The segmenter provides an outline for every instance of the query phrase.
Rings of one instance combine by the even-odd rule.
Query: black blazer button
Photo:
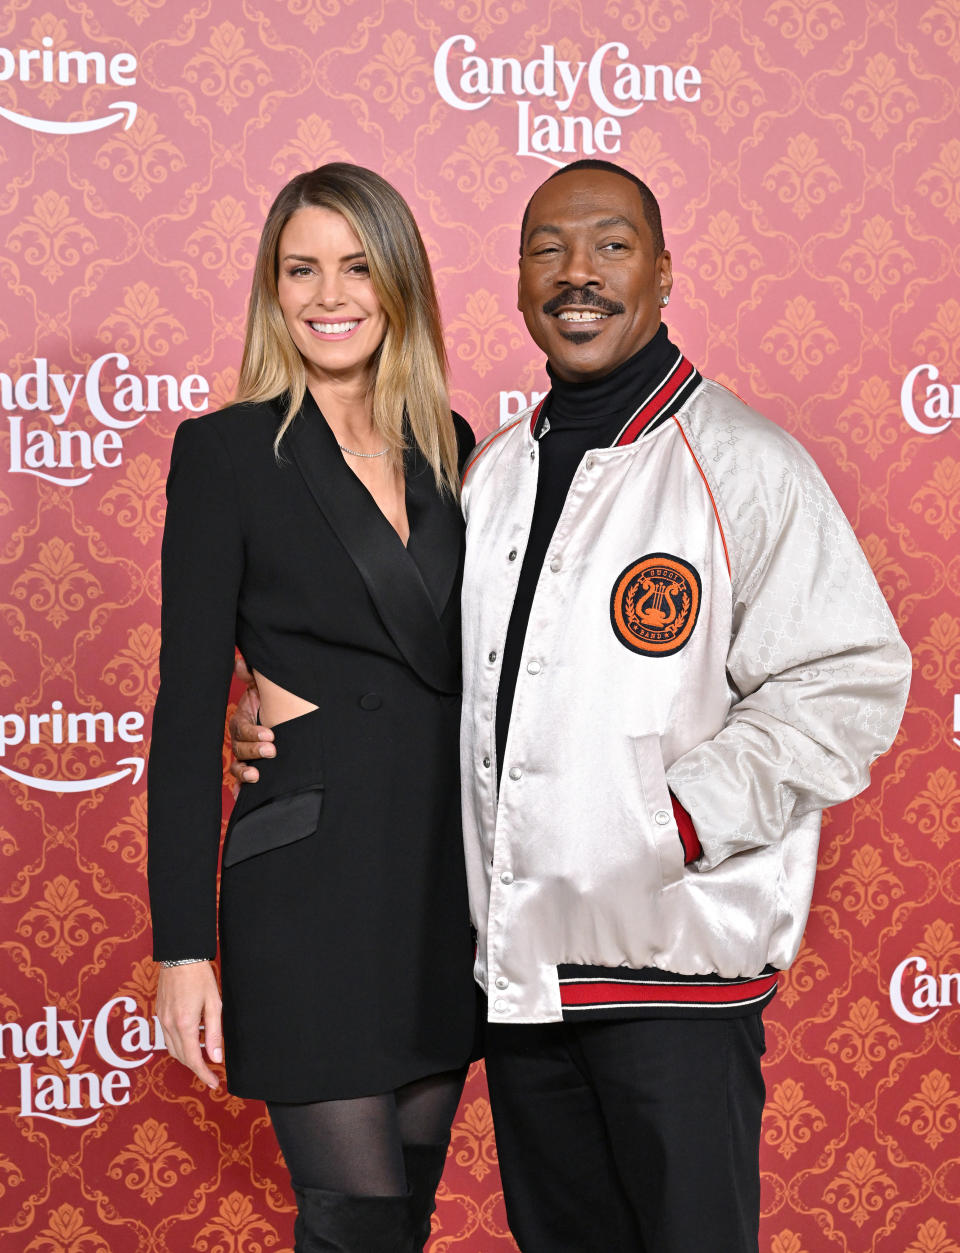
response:
[[[367,693],[360,697],[359,704],[362,709],[369,711],[373,711],[379,709],[382,704],[382,699],[380,695],[376,693]]]

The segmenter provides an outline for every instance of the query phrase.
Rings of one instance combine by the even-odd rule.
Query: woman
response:
[[[174,440],[163,545],[161,684],[154,716],[149,782],[149,874],[155,957],[161,964],[157,1009],[170,1050],[212,1088],[219,1085],[200,1048],[201,1024],[207,1059],[221,1061],[220,1003],[214,973],[223,722],[236,644],[254,670],[261,696],[261,717],[281,750],[235,804],[224,843],[219,924],[227,1078],[231,1093],[265,1100],[292,1179],[298,1206],[296,1250],[421,1250],[473,1039],[475,1004],[458,797],[459,597],[464,542],[457,501],[458,468],[474,442],[468,425],[449,411],[439,313],[426,253],[409,209],[391,185],[369,170],[339,162],[296,177],[282,190],[266,218],[255,269],[236,404],[181,425]],[[198,752],[180,753],[181,726],[197,732]]]

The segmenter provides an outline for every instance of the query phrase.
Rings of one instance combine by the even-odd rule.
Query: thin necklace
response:
[[[342,452],[354,457],[363,458],[378,458],[385,455],[389,450],[389,446],[377,452],[364,452],[356,451],[346,447],[338,442],[338,446]]]

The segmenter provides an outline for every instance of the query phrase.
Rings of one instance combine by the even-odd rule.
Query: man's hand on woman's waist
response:
[[[247,687],[228,723],[234,760],[230,764],[230,773],[241,783],[253,783],[259,781],[259,772],[256,766],[247,764],[255,759],[276,757],[273,730],[258,723],[260,696],[253,676],[241,655],[237,654],[235,665],[235,674]]]

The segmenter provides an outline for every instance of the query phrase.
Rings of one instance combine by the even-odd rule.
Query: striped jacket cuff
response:
[[[692,818],[674,794],[670,792],[672,807],[684,853],[684,864],[689,865],[699,859],[703,852]]]

